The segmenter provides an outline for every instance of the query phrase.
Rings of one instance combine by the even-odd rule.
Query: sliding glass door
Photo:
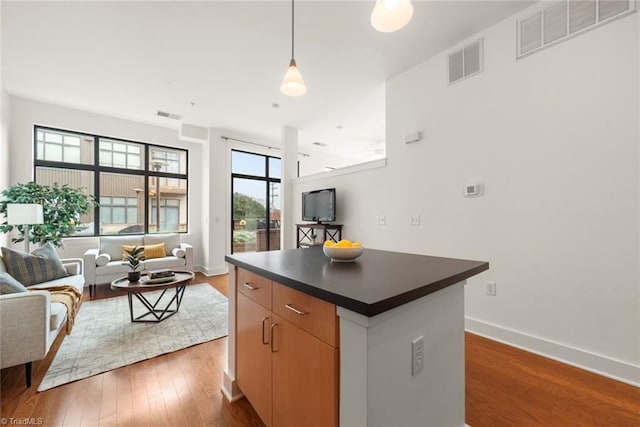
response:
[[[281,160],[277,158],[268,156],[233,150],[232,155],[232,253],[274,250],[280,249],[281,203],[281,185],[280,178]]]

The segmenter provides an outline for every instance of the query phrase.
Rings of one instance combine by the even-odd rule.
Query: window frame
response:
[[[79,170],[92,172],[94,181],[93,195],[99,204],[100,196],[100,173],[143,176],[144,180],[144,194],[149,195],[149,182],[151,177],[185,180],[186,186],[185,191],[186,201],[185,206],[186,226],[184,231],[170,231],[187,235],[190,226],[189,217],[189,153],[188,149],[125,139],[110,136],[52,127],[34,124],[33,141],[34,153],[33,170],[34,182],[37,182],[39,167],[51,168],[65,170]],[[38,159],[38,131],[49,131],[58,132],[93,138],[94,164],[71,163],[60,161],[42,160]],[[133,169],[100,165],[100,139],[129,144],[136,144],[144,147],[144,155],[140,154],[143,164],[141,169]],[[165,150],[184,152],[185,158],[185,173],[177,173],[152,170],[150,166],[151,158],[151,152],[153,148]],[[100,207],[95,207],[93,215],[94,229],[92,235],[68,236],[64,238],[95,236],[100,236]],[[147,195],[144,206],[144,221],[142,234],[149,234],[150,221],[149,216],[151,208]],[[162,234],[163,232],[157,231],[150,234]]]

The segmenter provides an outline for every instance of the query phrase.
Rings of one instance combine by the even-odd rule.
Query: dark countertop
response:
[[[438,257],[367,249],[355,262],[345,263],[335,263],[324,255],[321,246],[305,249],[291,249],[276,251],[241,253],[225,256],[225,261],[300,291],[369,317],[379,314],[464,280],[488,269],[489,262]]]

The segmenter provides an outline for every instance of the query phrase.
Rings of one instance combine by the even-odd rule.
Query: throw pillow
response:
[[[165,243],[165,256],[170,256],[172,249],[180,247],[180,238],[179,234],[175,233],[169,233],[165,234],[148,234],[144,236],[144,245],[153,245],[161,243]]]
[[[0,272],[0,295],[11,294],[13,293],[26,292],[27,288],[21,283],[14,278],[6,272]]]
[[[172,251],[172,255],[177,258],[185,258],[186,254],[185,250],[181,248],[174,248]]]
[[[165,245],[164,243],[158,243],[160,244],[149,245],[145,245],[145,251],[144,249],[145,258],[148,259],[157,258],[161,258],[166,256]]]
[[[106,265],[110,262],[111,258],[109,254],[103,253],[104,254],[99,254],[96,258],[96,266],[102,266]]]
[[[53,245],[49,242],[29,254],[22,251],[2,247],[2,254],[7,272],[17,280],[26,286],[40,283],[64,277],[68,275]]]
[[[127,257],[132,250],[137,247],[143,247],[145,246],[137,245],[123,245],[121,246],[122,256],[122,261],[126,261],[128,260]],[[142,255],[143,257],[144,255],[144,251]]]
[[[160,258],[165,257],[165,247],[164,243],[153,245],[148,245],[142,246],[144,249],[143,255],[145,259]],[[127,260],[126,256],[128,251],[133,250],[134,246],[132,245],[122,245],[123,257],[123,261]]]

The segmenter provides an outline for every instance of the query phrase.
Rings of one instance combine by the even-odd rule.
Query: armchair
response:
[[[51,302],[50,292],[42,290],[31,290],[33,291],[1,295],[0,299],[0,364],[0,368],[3,368],[25,364],[27,387],[31,387],[32,363],[45,358],[52,344],[66,323],[68,313],[63,303]],[[83,272],[81,259],[62,259],[69,276],[34,285],[32,286],[45,286],[70,284],[82,291],[84,284]],[[5,272],[4,264],[0,256],[0,271]]]

